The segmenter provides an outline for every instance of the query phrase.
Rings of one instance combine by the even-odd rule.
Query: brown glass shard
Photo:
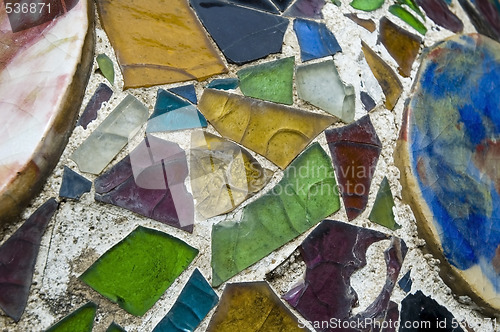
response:
[[[353,21],[362,27],[366,29],[371,32],[374,32],[376,29],[376,25],[374,21],[370,19],[363,19],[357,16],[356,14],[349,13],[343,15],[345,16]]]
[[[366,60],[372,71],[375,77],[379,83],[383,91],[386,98],[385,106],[388,110],[392,110],[397,102],[401,94],[403,89],[402,85],[397,76],[394,72],[368,45],[362,41],[362,49],[365,56]]]
[[[225,91],[205,89],[198,105],[200,110],[220,134],[262,155],[283,169],[320,133],[335,121],[334,117],[307,112],[302,110],[229,93]]]
[[[395,59],[399,66],[398,70],[401,75],[405,77],[410,77],[411,73],[412,65],[420,50],[421,38],[408,32],[401,28],[385,17],[380,20],[380,31],[379,40],[385,47],[391,56]]]
[[[188,5],[187,1],[181,0],[171,0],[164,2],[152,0],[125,0],[121,1],[97,0],[99,13],[105,30],[117,55],[124,80],[124,88],[142,87],[196,79],[201,80],[216,74],[223,73],[227,70],[222,60],[210,43],[203,29]]]

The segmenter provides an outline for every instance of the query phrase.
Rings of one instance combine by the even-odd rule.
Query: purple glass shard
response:
[[[153,136],[148,136],[129,155],[120,161],[112,168],[95,180],[96,200],[122,207],[142,215],[189,232],[193,231],[194,213],[194,202],[184,183],[188,173],[186,154],[177,144],[160,139]]]
[[[19,321],[26,306],[32,279],[33,272],[40,245],[41,239],[48,223],[58,207],[58,202],[53,198],[51,198],[33,213],[26,221],[0,248],[0,307],[6,314],[17,322]]]
[[[375,108],[376,104],[372,97],[367,93],[363,91],[361,91],[360,95],[362,103],[366,111],[368,112]]]
[[[427,16],[433,20],[437,24],[453,32],[458,33],[463,30],[464,26],[462,22],[449,8],[444,0],[416,0],[417,4],[423,8]]]
[[[389,300],[407,251],[407,247],[403,240],[375,231],[332,220],[324,220],[306,239],[299,248],[302,257],[307,267],[304,283],[289,291],[284,297],[286,301],[300,312],[308,321],[317,322],[330,321],[335,318],[339,322],[344,322],[353,328],[344,331],[370,331],[371,326],[365,326],[355,322],[366,322],[368,318],[383,321],[390,319],[393,327],[397,318],[397,305]],[[366,253],[369,246],[374,243],[386,239],[391,239],[391,245],[384,253],[387,269],[386,281],[381,292],[373,303],[362,312],[351,317],[352,307],[356,304],[358,298],[356,293],[350,284],[350,279],[353,273],[366,265]],[[334,328],[320,331],[334,331]]]
[[[297,0],[292,6],[285,11],[283,15],[287,17],[295,17],[306,18],[319,19],[323,19],[322,10],[326,0]]]
[[[97,118],[97,112],[101,107],[103,103],[109,101],[113,93],[112,89],[105,84],[101,83],[89,101],[84,111],[80,117],[78,121],[77,126],[81,125],[85,129],[87,129],[88,124]]]

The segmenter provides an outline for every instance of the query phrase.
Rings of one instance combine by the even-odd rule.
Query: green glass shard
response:
[[[270,191],[245,207],[240,221],[225,221],[214,225],[212,232],[212,282],[215,287],[222,283],[312,227],[326,217],[337,211],[340,206],[338,191],[331,159],[325,152],[318,143],[313,143],[310,147],[292,162],[285,170],[282,180]]]
[[[332,3],[339,7],[341,6],[341,4],[340,0],[332,0]]]
[[[126,330],[122,328],[122,327],[117,324],[113,322],[107,329],[106,332],[126,332]]]
[[[425,19],[425,15],[422,12],[419,7],[415,2],[414,0],[397,0],[397,3],[406,5],[410,8],[416,13],[420,16]]]
[[[75,311],[71,313],[61,320],[46,330],[46,332],[91,332],[93,325],[97,307],[95,303],[89,302]]]
[[[105,54],[99,54],[97,57],[97,63],[101,72],[106,79],[113,85],[114,83],[114,68],[112,60]]]
[[[395,222],[394,214],[392,208],[395,206],[393,197],[387,177],[385,177],[382,181],[378,192],[375,200],[373,208],[369,216],[369,220],[375,223],[379,224],[392,230],[395,230],[401,228],[401,226]]]
[[[240,88],[243,94],[247,96],[269,101],[290,105],[293,105],[293,74],[295,61],[293,56],[286,58],[277,60],[242,69],[237,72],[240,82]]]
[[[384,1],[385,0],[353,0],[350,4],[353,8],[365,11],[371,11],[375,10],[379,8],[383,5]]]
[[[105,297],[116,303],[126,311],[137,316],[141,316],[154,305],[154,304],[174,281],[187,267],[198,253],[197,249],[191,247],[181,240],[159,231],[139,226],[124,239],[104,254],[86,271],[80,276],[81,280]]]
[[[396,16],[407,23],[420,33],[420,34],[425,35],[427,31],[427,28],[414,16],[404,8],[401,6],[396,4],[389,7],[389,12]]]

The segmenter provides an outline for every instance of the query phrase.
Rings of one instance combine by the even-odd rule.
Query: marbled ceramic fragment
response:
[[[298,96],[302,99],[341,119],[348,124],[354,120],[355,106],[354,108],[355,95],[354,88],[349,85],[345,85],[342,81],[333,60],[328,60],[323,62],[303,65],[297,67],[296,74],[296,81]]]
[[[353,8],[365,11],[371,11],[375,10],[379,8],[383,5],[384,1],[385,0],[353,0],[350,4]]]
[[[59,193],[59,197],[68,198],[77,200],[85,193],[90,192],[92,184],[92,182],[69,168],[65,165],[64,167],[63,177]]]
[[[71,313],[55,324],[46,330],[46,332],[91,332],[93,327],[95,317],[97,308],[97,305],[92,302],[90,302]]]
[[[190,246],[181,240],[163,232],[139,226],[125,238],[106,252],[88,269],[79,278],[84,282],[105,297],[114,302],[128,312],[136,316],[141,316],[149,310],[175,280],[189,265],[198,253],[198,250]]]
[[[190,332],[194,331],[203,319],[210,311],[214,307],[216,306],[219,300],[218,296],[197,268],[196,268],[187,282],[173,306],[167,314],[154,328],[152,332]]]
[[[373,32],[376,30],[376,26],[375,22],[371,19],[363,19],[357,16],[356,14],[348,13],[349,14],[344,14],[344,15],[359,25],[371,32]]]
[[[289,332],[298,331],[309,331],[305,328],[300,328],[298,319],[293,314],[281,301],[266,282],[233,283],[226,285],[218,307],[210,322],[207,332],[232,332],[237,331],[254,332],[277,331],[285,331]]]
[[[252,8],[269,12],[275,14],[279,14],[278,10],[271,1],[272,0],[223,0],[225,1],[236,4]]]
[[[129,139],[146,121],[150,111],[141,102],[131,95],[127,95],[122,101],[110,114],[74,152],[71,156],[71,159],[76,162],[81,171],[98,175],[113,159],[127,143]]]
[[[122,327],[117,324],[113,322],[107,329],[106,332],[126,332],[126,330],[122,328]]]
[[[342,50],[334,35],[327,27],[324,23],[320,23],[313,21],[301,19],[300,18],[294,20],[293,28],[297,36],[301,51],[301,58],[302,62],[324,57],[335,54],[342,51]]]
[[[270,191],[245,207],[240,221],[225,221],[213,226],[212,233],[212,284],[217,286],[264,257],[307,230],[326,217],[337,211],[340,207],[338,193],[332,165],[329,157],[318,143],[313,143],[310,147],[294,160],[284,172],[282,180]]]
[[[29,294],[34,269],[40,245],[40,241],[48,223],[57,209],[58,205],[57,201],[53,198],[51,198],[34,212],[15,233],[0,246],[0,308],[17,323],[20,319],[26,306]]]
[[[373,74],[379,83],[384,93],[386,99],[385,106],[388,110],[392,110],[396,104],[402,92],[403,87],[397,76],[391,68],[367,45],[362,41],[362,49],[366,60],[371,69]]]
[[[195,128],[206,127],[207,123],[203,115],[199,112],[195,106],[188,102],[163,89],[158,89],[154,111],[148,120],[146,130],[147,133],[172,131]]]
[[[442,263],[441,269],[444,280],[458,293],[464,293],[477,300],[483,308],[487,305],[500,310],[500,223],[500,211],[498,203],[500,192],[500,179],[498,168],[500,157],[499,141],[500,133],[500,108],[497,92],[500,87],[500,44],[490,38],[477,34],[455,36],[433,46],[425,55],[415,81],[411,96],[403,117],[403,124],[394,160],[400,170],[404,201],[412,206],[419,229],[426,240],[427,245]]]
[[[446,308],[438,303],[433,299],[424,295],[420,290],[413,294],[409,294],[401,301],[401,312],[400,331],[415,331],[415,329],[405,327],[415,325],[424,326],[429,329],[453,332],[463,332],[463,329],[460,327],[459,322]]]
[[[96,179],[94,183],[96,193],[94,198],[98,201],[115,205],[161,222],[187,231],[192,232],[194,220],[194,202],[184,183],[188,173],[188,167],[185,152],[176,144],[148,135],[131,153],[106,172]]]
[[[398,70],[401,75],[405,77],[410,77],[413,63],[419,52],[422,41],[420,37],[414,35],[401,28],[385,17],[380,19],[380,32],[379,39],[388,51],[391,56],[395,59],[399,66]]]
[[[374,331],[372,326],[364,323],[367,318],[395,326],[398,319],[398,313],[397,304],[389,300],[407,251],[407,247],[403,240],[379,232],[332,220],[324,220],[304,241],[299,248],[301,256],[306,264],[306,273],[304,282],[290,290],[284,297],[289,304],[301,313],[303,317],[309,321],[316,322],[328,321],[335,319],[346,324],[352,324],[352,328],[345,331]],[[387,271],[385,283],[376,300],[360,313],[352,315],[352,308],[357,302],[358,296],[350,284],[352,274],[366,265],[366,253],[369,246],[374,243],[386,239],[391,239],[391,245],[384,253]],[[317,329],[323,331],[340,331],[331,325],[330,328]]]
[[[111,59],[105,54],[99,54],[96,58],[96,59],[99,69],[105,78],[109,81],[111,85],[114,85],[114,76],[115,76],[113,63]]]
[[[272,0],[276,6],[277,6],[280,11],[285,11],[288,6],[294,1],[292,0]]]
[[[197,104],[197,97],[195,88],[194,84],[188,84],[190,85],[186,85],[168,89],[168,91],[173,93],[189,101],[193,104]]]
[[[226,58],[231,62],[238,64],[243,64],[261,58],[265,57],[270,54],[280,52],[282,47],[283,37],[289,22],[286,18],[255,10],[238,6],[217,0],[190,0],[191,5],[195,10],[199,18],[223,53]]]
[[[323,130],[334,122],[334,118],[272,103],[228,93],[224,91],[205,89],[199,103],[199,109],[220,134],[262,155],[283,169]]]
[[[496,0],[476,0],[472,1],[468,0],[457,0],[469,17],[471,22],[479,33],[480,33],[498,41],[500,41],[500,3]]]
[[[314,19],[323,19],[322,10],[326,0],[296,0],[283,14],[284,16],[289,17],[307,18]]]
[[[462,22],[449,8],[444,0],[416,0],[418,5],[422,7],[428,17],[432,19],[435,23],[453,32],[458,33],[462,31],[464,26]]]
[[[193,194],[196,204],[195,209],[203,218],[208,218],[231,211],[263,188],[271,178],[272,172],[262,167],[258,162],[249,152],[230,141],[206,132],[197,131],[192,133],[190,155],[190,181]]]
[[[400,5],[396,4],[389,7],[389,12],[396,16],[407,23],[411,26],[422,35],[426,35],[427,29],[423,23],[422,23],[414,16],[408,11]]]
[[[409,270],[398,282],[399,287],[406,293],[408,293],[411,291],[412,283],[411,274],[411,270]]]
[[[295,57],[289,57],[241,69],[237,72],[240,88],[243,94],[247,96],[260,99],[289,105],[293,105],[293,78],[295,63]]]
[[[365,110],[369,112],[375,108],[376,104],[372,97],[367,93],[363,91],[361,91],[360,94],[360,98],[365,109]]]
[[[171,0],[164,2],[153,0],[125,0],[121,1],[103,0],[98,0],[97,4],[102,24],[115,51],[123,76],[125,89],[191,80],[195,79],[202,80],[216,74],[225,73],[227,69],[216,51],[211,45],[201,25],[185,0]]]
[[[325,134],[335,167],[340,190],[349,220],[353,220],[363,212],[366,207],[372,179],[381,150],[382,146],[377,134],[368,115],[347,126],[326,130]]]
[[[395,206],[394,201],[390,187],[387,177],[384,177],[381,184],[374,203],[373,208],[368,218],[371,221],[386,227],[392,230],[395,230],[401,228],[401,226],[395,222],[395,217],[393,211],[393,207]]]
[[[210,82],[207,86],[206,88],[209,88],[223,90],[233,90],[239,87],[239,79],[237,78],[226,78],[224,79],[215,79]]]
[[[97,118],[97,112],[101,107],[103,103],[109,101],[113,93],[112,89],[102,82],[98,87],[89,101],[84,111],[77,122],[77,126],[80,125],[85,129],[87,129],[88,124]]]

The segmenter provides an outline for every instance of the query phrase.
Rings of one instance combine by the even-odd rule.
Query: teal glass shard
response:
[[[302,19],[295,19],[293,27],[297,36],[301,51],[301,59],[303,62],[336,54],[337,52],[341,52],[342,50],[334,35],[327,27],[324,23],[319,23],[314,21]]]
[[[207,122],[203,115],[199,112],[195,106],[188,102],[163,89],[159,89],[157,93],[157,98],[153,114],[149,118],[146,130],[147,133],[158,132],[173,131],[187,129],[198,128],[207,126]]]
[[[156,326],[152,332],[190,332],[194,331],[206,315],[215,307],[219,300],[217,295],[198,269],[195,269],[193,273],[177,299],[173,306],[167,314]]]
[[[224,221],[213,226],[212,233],[212,284],[217,286],[251,265],[255,263],[283,245],[309,229],[326,217],[337,211],[340,207],[338,192],[331,160],[318,143],[313,143],[285,169],[282,180],[270,191],[245,207],[240,221]]]
[[[189,101],[193,104],[197,104],[197,99],[196,92],[194,84],[188,84],[190,85],[186,85],[169,89],[167,90],[175,94],[184,98]]]
[[[395,217],[392,209],[395,206],[393,197],[387,177],[384,177],[381,184],[375,200],[373,208],[369,216],[369,220],[375,223],[379,224],[388,228],[394,230],[401,228],[401,226],[395,222]]]
[[[93,327],[96,312],[97,308],[96,304],[89,302],[75,311],[71,313],[55,324],[46,330],[46,332],[91,332]]]
[[[206,88],[211,88],[221,90],[233,90],[239,87],[239,80],[236,78],[226,78],[224,79],[215,79],[210,82],[207,86]]]

